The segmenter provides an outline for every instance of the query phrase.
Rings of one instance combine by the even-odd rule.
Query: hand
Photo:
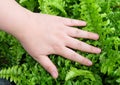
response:
[[[72,27],[73,26],[84,26],[87,24],[83,21],[82,21],[71,19],[54,16],[42,14],[37,13],[33,13],[30,17],[26,26],[22,26],[24,27],[19,30],[20,35],[19,33],[17,36],[23,46],[29,54],[45,68],[53,77],[53,78],[57,78],[58,76],[58,72],[56,67],[51,61],[48,57],[48,55],[53,54],[60,55],[68,59],[81,63],[81,64],[89,66],[92,65],[92,62],[88,59],[78,54],[69,48],[75,49],[86,52],[95,53],[100,53],[101,51],[99,48],[95,47],[94,47],[76,39],[74,38],[86,38],[96,40],[100,37],[97,34],[85,31]]]

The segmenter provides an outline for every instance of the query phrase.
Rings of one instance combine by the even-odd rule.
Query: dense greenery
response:
[[[83,39],[79,39],[89,44],[100,47],[102,49],[102,53],[100,54],[94,54],[84,53],[79,51],[75,51],[90,59],[94,64],[94,65],[90,67],[84,66],[79,64],[55,55],[50,55],[51,60],[53,61],[58,68],[59,74],[60,74],[58,79],[54,80],[40,65],[29,56],[21,46],[19,42],[12,36],[7,34],[4,32],[0,32],[0,69],[2,69],[0,72],[0,77],[8,79],[10,79],[10,81],[14,81],[17,85],[120,85],[120,33],[120,0],[17,0],[20,4],[30,10],[35,12],[39,12],[47,14],[55,15],[72,18],[83,20],[87,21],[87,26],[82,28],[78,26],[78,28],[89,31],[98,33],[100,35],[100,39],[97,41]]]

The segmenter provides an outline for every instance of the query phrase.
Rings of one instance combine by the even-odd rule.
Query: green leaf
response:
[[[78,76],[84,76],[84,78],[87,78],[93,80],[91,81],[95,81],[95,78],[93,74],[91,74],[93,73],[87,70],[85,70],[77,69],[72,67],[71,69],[67,74],[65,79],[66,81],[70,79],[74,78]]]

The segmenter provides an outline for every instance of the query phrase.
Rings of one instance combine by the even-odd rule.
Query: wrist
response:
[[[24,28],[29,24],[27,23],[31,20],[29,20],[31,16],[33,13],[30,11],[20,6],[16,1],[12,0],[3,0],[0,4],[0,9],[1,7],[0,12],[0,29],[7,32],[8,33],[9,33],[16,37],[20,37],[18,36],[23,33],[20,32],[23,32]],[[5,9],[2,9],[3,8]]]
[[[30,28],[31,23],[32,19],[31,21],[33,14],[33,12],[31,12],[27,10],[21,13],[23,14],[21,15],[22,17],[17,20],[16,24],[14,24],[14,26],[12,30],[8,32],[11,34],[17,38],[17,39],[22,38],[26,31]]]

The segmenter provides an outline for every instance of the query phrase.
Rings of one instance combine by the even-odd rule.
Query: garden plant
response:
[[[98,33],[100,37],[99,40],[96,41],[85,39],[80,38],[79,40],[81,40],[85,42],[94,46],[100,47],[103,51],[99,54],[95,54],[87,53],[76,50],[75,51],[80,54],[90,59],[93,63],[93,65],[89,67],[80,64],[61,57],[62,56],[55,55],[51,55],[49,56],[50,58],[57,67],[59,72],[59,76],[57,79],[53,79],[50,74],[43,69],[41,65],[34,60],[23,48],[17,39],[10,35],[0,30],[0,78],[4,78],[11,81],[11,82],[15,82],[16,85],[120,85],[120,0],[17,0],[18,3],[29,10],[34,12],[53,15],[82,20],[86,21],[87,22],[87,26],[83,27],[77,27],[77,28],[88,31]]]

